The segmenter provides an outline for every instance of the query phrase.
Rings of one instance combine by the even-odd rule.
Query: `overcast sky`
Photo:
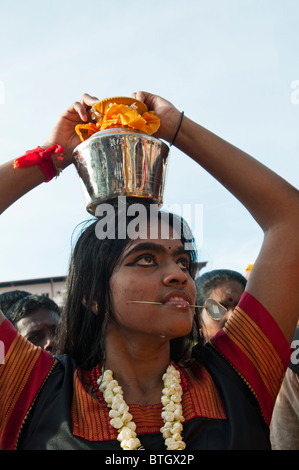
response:
[[[172,102],[189,117],[263,162],[298,188],[299,184],[299,27],[299,2],[295,0],[132,0],[123,1],[33,0],[0,1],[0,164],[10,160],[43,143],[61,112],[87,92],[101,99],[111,96],[128,95],[135,91],[144,90],[161,95]],[[0,282],[65,275],[67,271],[74,228],[89,217],[75,168],[68,168],[58,179],[35,189],[1,215]],[[195,231],[201,261],[208,261],[205,271],[218,268],[230,268],[244,273],[247,264],[254,262],[262,241],[261,230],[242,205],[202,169],[172,146],[169,162],[164,201],[166,206],[197,204],[203,209],[202,229]]]

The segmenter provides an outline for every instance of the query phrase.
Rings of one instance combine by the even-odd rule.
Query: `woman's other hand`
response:
[[[181,112],[173,106],[170,102],[159,96],[144,91],[140,91],[132,94],[133,98],[143,102],[147,105],[149,111],[154,111],[156,116],[160,119],[160,127],[155,136],[163,139],[168,142],[172,142],[178,127],[180,120]]]
[[[61,115],[57,123],[50,133],[46,142],[43,146],[43,148],[47,148],[53,145],[58,144],[62,146],[64,150],[64,160],[58,165],[63,168],[72,163],[72,154],[75,147],[81,143],[80,139],[75,130],[76,125],[83,122],[87,122],[91,119],[89,115],[89,110],[99,99],[88,94],[83,94],[81,100],[74,103]]]

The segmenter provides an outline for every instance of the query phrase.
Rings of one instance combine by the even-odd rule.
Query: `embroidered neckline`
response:
[[[93,385],[93,389],[100,403],[109,407],[110,425],[114,427],[118,433],[117,439],[124,450],[145,450],[136,434],[136,425],[130,412],[129,407],[124,400],[122,388],[114,378],[111,370],[105,370],[103,375],[99,366],[96,366],[91,373],[91,377]],[[173,363],[171,363],[162,377],[164,384],[161,400],[163,407],[161,415],[165,425],[159,429],[163,436],[167,450],[184,450],[186,445],[183,441],[181,434],[183,427],[182,423],[184,420],[181,403],[183,392],[187,387],[187,382],[178,366]]]
[[[109,425],[110,418],[108,408],[99,403],[93,396],[88,393],[90,386],[90,371],[84,371],[77,367],[73,377],[74,383],[74,391],[72,405],[73,434],[90,441],[112,441],[117,439],[117,431]],[[184,375],[188,383],[188,390],[183,394],[182,403],[185,421],[185,424],[193,418],[201,417],[205,417],[213,419],[227,419],[225,411],[218,391],[210,375],[204,366],[198,365],[195,370],[191,369],[184,369]],[[162,407],[161,403],[150,405],[144,405],[130,404],[130,409],[137,427],[138,435],[159,433],[160,429],[163,425],[163,421],[161,417]]]

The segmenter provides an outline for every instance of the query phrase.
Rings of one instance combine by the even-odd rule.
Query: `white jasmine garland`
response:
[[[132,421],[133,417],[129,412],[129,408],[123,397],[123,391],[121,387],[115,379],[113,379],[113,374],[111,370],[105,370],[104,374],[96,380],[106,403],[110,409],[109,413],[110,423],[118,432],[118,440],[123,450],[144,450],[136,434],[136,424]],[[182,413],[182,407],[181,403],[183,391],[180,383],[181,381],[180,373],[173,365],[169,365],[165,373],[162,378],[164,383],[161,400],[163,407],[161,415],[165,425],[160,429],[163,436],[167,450],[184,450],[186,446],[182,439],[181,433],[183,429],[182,423],[184,420]]]
[[[181,433],[183,429],[182,423],[184,419],[182,412],[182,407],[181,403],[183,391],[180,383],[181,381],[180,373],[173,365],[169,365],[166,372],[163,376],[164,388],[162,393],[161,401],[164,406],[161,415],[165,424],[160,430],[165,440],[165,445],[167,446],[167,450],[184,450],[186,446],[182,439]]]

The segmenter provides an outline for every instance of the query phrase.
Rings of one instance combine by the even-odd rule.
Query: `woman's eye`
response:
[[[190,263],[189,259],[184,258],[180,258],[177,262],[177,264],[182,268],[180,269],[189,270],[190,268]]]
[[[33,334],[28,337],[27,338],[28,341],[32,343],[38,343],[36,342],[40,341],[40,335],[36,333],[37,334]]]
[[[146,266],[155,264],[154,263],[154,259],[152,255],[147,255],[149,254],[141,256],[136,260],[136,262],[139,266],[140,265]]]

